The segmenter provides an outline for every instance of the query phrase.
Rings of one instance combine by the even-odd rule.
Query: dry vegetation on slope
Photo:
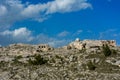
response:
[[[5,47],[0,48],[0,80],[119,80],[120,78],[120,65],[119,67],[120,61],[120,49],[119,47],[115,47],[112,49],[108,48],[110,47],[105,47],[100,51],[94,51],[83,49],[84,50],[73,49],[67,50],[63,48],[59,48],[52,50],[54,51],[38,52],[33,52],[37,50],[36,49],[35,46],[31,45],[15,45],[11,46]],[[110,54],[106,56],[107,53],[111,53]]]

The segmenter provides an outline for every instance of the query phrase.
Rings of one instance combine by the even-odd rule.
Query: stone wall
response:
[[[111,47],[116,47],[116,41],[114,40],[87,40],[79,41],[81,40],[77,38],[76,40],[70,43],[67,47],[70,47],[76,49],[82,50],[83,48],[88,49],[90,49],[93,48],[91,49],[95,48],[99,48],[106,44]]]
[[[93,48],[101,47],[106,44],[111,47],[116,47],[116,42],[113,40],[85,40],[82,42],[86,44],[86,49]]]
[[[54,49],[47,44],[40,44],[38,45],[37,46],[37,52],[46,51],[50,51]]]

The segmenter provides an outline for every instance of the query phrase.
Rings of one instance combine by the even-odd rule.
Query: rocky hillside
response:
[[[85,49],[85,48],[80,50],[75,48],[66,48],[68,49],[62,48],[56,48],[51,50],[45,51],[37,50],[37,45],[36,45],[16,44],[5,47],[0,47],[0,80],[120,80],[120,49],[119,47],[115,47],[103,46],[98,50],[99,49]]]

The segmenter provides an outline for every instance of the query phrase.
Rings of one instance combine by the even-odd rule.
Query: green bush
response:
[[[36,65],[40,65],[45,64],[49,61],[47,59],[46,61],[43,57],[42,58],[40,54],[34,56],[34,60],[29,59],[29,61],[28,59],[29,64]]]
[[[116,55],[117,54],[117,50],[112,49],[112,51],[111,49],[112,55]]]
[[[87,64],[88,69],[91,70],[95,70],[96,67],[90,60]]]
[[[17,59],[19,59],[24,58],[20,55],[15,57]]]
[[[107,57],[111,55],[112,53],[112,52],[107,44],[106,45],[102,45],[104,46],[102,47],[104,56]]]
[[[13,60],[15,64],[20,63],[19,59],[23,58],[22,57],[20,54],[19,56],[15,56]]]

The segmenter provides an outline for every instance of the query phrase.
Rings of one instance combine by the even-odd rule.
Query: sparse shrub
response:
[[[18,59],[21,59],[23,57],[20,55],[15,57]]]
[[[52,58],[51,61],[53,63],[55,63],[56,62],[54,58]]]
[[[116,63],[116,60],[111,60],[112,63]]]
[[[117,53],[117,51],[113,49],[112,50],[111,49],[112,55],[116,55]]]
[[[86,49],[84,47],[83,49],[78,51],[81,53],[85,53],[86,51]]]
[[[49,61],[47,59],[46,61],[43,57],[42,58],[40,54],[34,56],[34,60],[29,59],[29,61],[28,59],[29,64],[36,65],[40,65],[45,64]]]
[[[106,45],[102,45],[104,46],[102,47],[104,56],[107,57],[111,55],[112,53],[112,52],[107,44]]]
[[[15,63],[19,62],[17,58],[15,58],[13,59],[14,63]]]
[[[13,60],[15,64],[16,63],[20,63],[19,59],[23,58],[22,57],[20,54],[19,56],[15,56]]]
[[[54,56],[58,59],[61,59],[61,56],[57,55]]]
[[[89,61],[87,64],[88,69],[91,70],[95,70],[96,67],[93,62]]]
[[[71,46],[67,46],[67,50],[69,50],[73,48]]]
[[[4,66],[5,66],[6,61],[5,63],[5,61],[0,61],[0,68]]]

